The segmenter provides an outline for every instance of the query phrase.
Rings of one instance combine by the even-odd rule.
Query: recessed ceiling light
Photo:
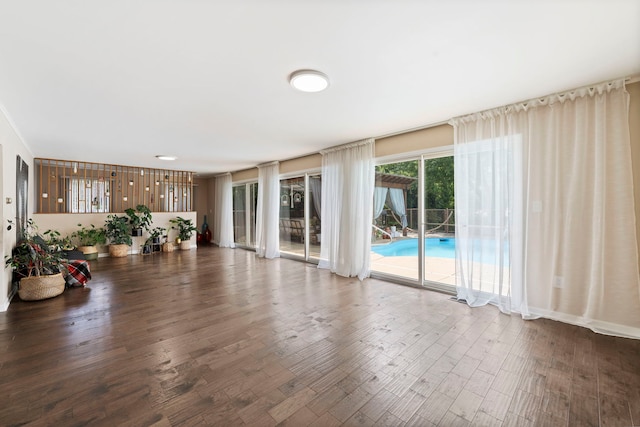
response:
[[[292,73],[289,78],[290,84],[296,89],[305,92],[319,92],[325,90],[329,85],[329,79],[325,74],[314,70],[299,70]]]
[[[166,155],[156,155],[155,157],[159,159],[159,160],[172,161],[177,159],[177,157],[176,156]]]

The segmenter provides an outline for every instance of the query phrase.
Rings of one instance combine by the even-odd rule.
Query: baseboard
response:
[[[585,319],[584,317],[531,307],[529,310],[532,316],[537,316],[570,324],[587,328],[597,333],[627,338],[640,339],[640,328],[593,319]]]
[[[16,294],[17,292],[17,288],[16,286],[12,286],[11,292],[9,294],[6,300],[1,303],[0,308],[0,312],[4,312],[7,311],[13,298]]]

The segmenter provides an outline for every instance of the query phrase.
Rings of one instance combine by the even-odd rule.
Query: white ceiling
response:
[[[135,0],[0,0],[0,104],[35,156],[194,171],[203,175],[243,169],[266,161],[287,159],[339,144],[437,123],[452,117],[623,76],[640,74],[640,0],[451,0],[447,1],[333,0]],[[288,74],[304,67],[328,73],[332,83],[328,90],[317,94],[298,93],[288,85]],[[157,161],[155,154],[174,154],[180,158],[172,163]]]

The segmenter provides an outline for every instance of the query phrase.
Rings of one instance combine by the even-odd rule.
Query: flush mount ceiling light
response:
[[[160,160],[171,161],[176,160],[177,158],[176,156],[168,155],[156,155],[155,157]]]
[[[289,78],[290,85],[296,89],[305,92],[319,92],[325,90],[329,85],[329,79],[324,73],[313,70],[299,70],[292,73]]]

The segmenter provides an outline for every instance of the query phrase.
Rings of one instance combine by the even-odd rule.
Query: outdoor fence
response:
[[[425,209],[425,233],[434,232],[455,234],[455,209]],[[414,230],[418,230],[418,208],[407,209],[407,217],[408,227]],[[389,211],[385,211],[381,216],[378,222],[379,224],[384,226],[389,225],[399,225],[397,215],[395,216]]]

